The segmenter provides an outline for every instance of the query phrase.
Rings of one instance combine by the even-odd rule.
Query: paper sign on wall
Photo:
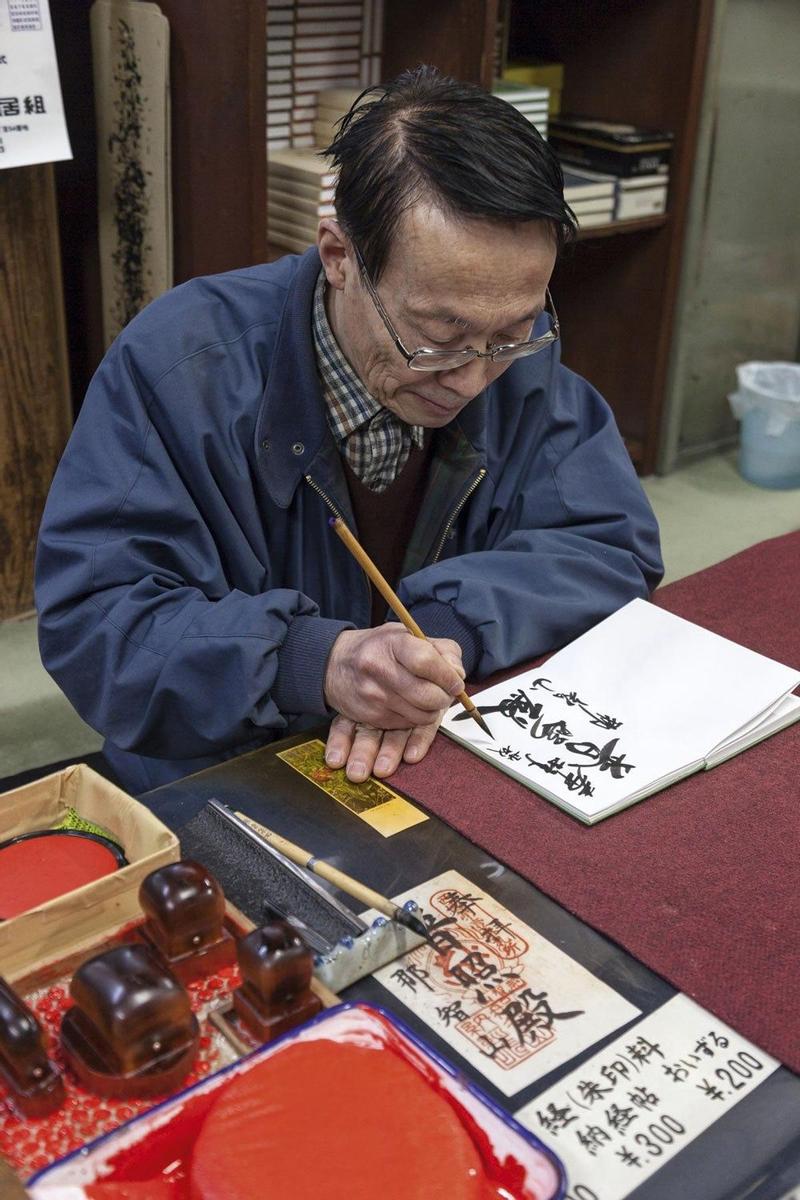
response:
[[[48,0],[0,0],[0,169],[70,159],[72,154],[65,121]]]

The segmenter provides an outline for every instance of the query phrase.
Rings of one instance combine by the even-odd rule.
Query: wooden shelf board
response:
[[[639,219],[617,221],[585,229],[578,229],[578,240],[586,240],[594,238],[613,236],[618,234],[631,233],[663,227],[668,223],[669,217],[667,213]]]

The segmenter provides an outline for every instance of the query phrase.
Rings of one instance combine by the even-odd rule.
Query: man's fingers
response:
[[[352,746],[356,726],[354,722],[341,715],[337,715],[333,720],[327,738],[325,754],[325,760],[327,765],[334,768],[342,767],[347,760]]]
[[[452,699],[441,687],[411,672],[400,661],[393,664],[391,708],[406,719],[405,724],[406,728],[427,724],[434,720],[438,712],[452,704]]]
[[[436,644],[418,638],[410,637],[405,639],[398,639],[395,648],[396,658],[410,673],[437,686],[444,694],[444,704],[448,703],[450,698],[463,690],[464,678],[463,667],[459,671],[440,650]],[[441,700],[436,707],[442,707]]]
[[[384,778],[394,773],[401,763],[407,743],[414,732],[409,730],[391,730],[385,732],[373,768],[373,774],[379,778]]]
[[[440,722],[436,721],[428,725],[419,727],[411,731],[404,749],[403,760],[409,763],[417,763],[426,755],[435,738]]]
[[[452,639],[430,639],[430,644],[434,646],[438,651],[455,669],[462,679],[466,677],[462,659],[462,650],[460,645]]]
[[[384,731],[364,725],[356,725],[352,746],[347,760],[346,769],[347,778],[352,782],[362,782],[368,778],[372,772],[384,735]]]

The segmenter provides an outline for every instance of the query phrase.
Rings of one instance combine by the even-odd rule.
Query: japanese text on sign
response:
[[[422,907],[430,941],[377,972],[375,977],[506,1095],[514,1094],[637,1015],[635,1007],[455,871],[449,871],[400,898],[414,898]]]
[[[0,168],[22,166],[59,160],[71,157],[63,109],[48,0],[0,0]]]
[[[683,995],[679,994],[514,1115],[550,1145],[564,1162],[569,1178],[568,1200],[622,1200],[775,1070],[779,1063]]]

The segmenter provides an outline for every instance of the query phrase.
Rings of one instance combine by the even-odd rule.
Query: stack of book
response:
[[[602,187],[610,190],[612,195],[611,212],[607,220],[620,221],[633,220],[663,214],[667,209],[668,172],[626,177],[581,169],[562,162],[565,178],[565,197],[578,217],[581,211],[567,193],[567,176],[579,176],[586,186]],[[573,190],[572,197],[579,203],[588,197],[587,191],[581,194]],[[584,228],[588,227],[588,223],[580,219],[579,224]],[[593,221],[598,224],[607,222]]]
[[[639,129],[633,126],[578,117],[560,116],[552,120],[550,140],[567,172],[579,171],[589,182],[612,182],[614,189],[614,206],[613,217],[615,221],[634,220],[666,212],[672,134],[667,131]]]
[[[631,125],[582,117],[560,115],[551,121],[550,140],[562,161],[575,166],[628,178],[635,176],[667,173],[673,138],[671,131],[643,129]]]
[[[563,170],[564,176],[564,196],[577,218],[579,227],[583,229],[611,223],[614,219],[615,201],[615,179],[611,176],[587,172],[574,168],[565,166]]]
[[[318,147],[327,147],[337,133],[339,121],[349,110],[361,92],[361,88],[325,88],[318,93],[317,100],[316,118],[313,124],[314,144]]]
[[[493,85],[493,94],[511,104],[536,126],[543,138],[547,139],[548,133],[549,88],[545,87],[522,84],[499,78]]]
[[[267,19],[267,149],[314,146],[313,123],[316,117],[317,94],[321,89],[351,87],[359,89],[380,80],[381,64],[383,0],[270,0]]]
[[[668,172],[634,176],[627,178],[621,177],[616,180],[616,201],[614,217],[617,221],[641,219],[645,217],[663,214],[667,209]]]
[[[319,220],[325,216],[336,216],[333,201],[336,178],[330,159],[320,155],[312,149],[287,148],[268,151],[268,235],[270,243],[300,254],[316,241]]]
[[[560,114],[564,77],[564,68],[562,63],[533,60],[508,62],[501,74],[504,81],[513,82],[518,84],[542,86],[549,88],[549,113],[550,117]]]

